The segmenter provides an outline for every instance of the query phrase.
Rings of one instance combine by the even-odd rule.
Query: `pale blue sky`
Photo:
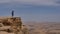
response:
[[[11,16],[11,14],[10,14],[13,9],[15,12],[15,16],[20,16],[21,17],[23,21],[32,21],[45,22],[43,21],[47,22],[45,21],[54,22],[60,22],[60,1],[58,0],[0,0],[0,16]]]

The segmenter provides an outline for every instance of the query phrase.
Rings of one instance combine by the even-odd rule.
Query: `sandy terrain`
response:
[[[30,34],[46,34],[46,32],[51,32],[49,31],[53,32],[54,30],[54,32],[58,31],[60,34],[60,23],[51,22],[47,23],[49,22],[43,23],[34,23],[30,22],[32,23],[26,23],[26,24],[30,30],[29,29]]]
[[[28,27],[29,33],[30,34],[46,34],[47,31],[51,31],[52,30],[56,32],[55,30],[59,31],[58,30],[60,31],[60,23],[26,23],[24,24]],[[15,33],[10,33],[2,31],[0,31],[0,34],[13,34]]]

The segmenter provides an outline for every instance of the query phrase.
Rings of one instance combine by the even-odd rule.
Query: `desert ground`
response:
[[[41,22],[35,23],[37,22],[33,23],[35,22],[30,22],[25,24],[28,26],[29,30],[29,34],[60,34],[60,22]]]
[[[56,33],[60,34],[60,23],[54,22],[38,22],[40,23],[32,22],[27,22],[23,25],[27,25],[26,26],[28,29],[29,34],[55,34],[53,33],[57,34]],[[9,33],[4,31],[0,31],[0,34],[15,34],[13,33]],[[21,34],[20,32],[19,34]]]

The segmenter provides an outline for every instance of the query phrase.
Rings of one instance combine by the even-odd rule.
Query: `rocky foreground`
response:
[[[25,25],[27,26],[24,26],[28,28],[28,34],[55,34],[53,33],[58,34],[60,34],[60,23],[26,23]],[[4,31],[0,31],[0,34],[15,34],[13,33],[9,33]],[[25,33],[19,32],[19,34],[23,34]]]

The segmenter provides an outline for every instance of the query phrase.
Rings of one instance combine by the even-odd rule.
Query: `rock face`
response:
[[[19,17],[9,17],[11,18],[0,19],[0,24],[1,22],[0,26],[1,24],[5,25],[0,27],[1,29],[2,27],[1,31],[5,31],[6,32],[11,33],[11,32],[15,34],[27,34],[27,31],[25,31],[29,29],[25,28],[24,24],[23,26],[22,23],[21,18]],[[8,27],[10,28],[7,28]]]
[[[9,17],[11,18],[0,19],[0,22],[4,24],[5,25],[11,24],[9,25],[14,24],[20,24],[21,25],[22,24],[21,19],[20,17]]]

